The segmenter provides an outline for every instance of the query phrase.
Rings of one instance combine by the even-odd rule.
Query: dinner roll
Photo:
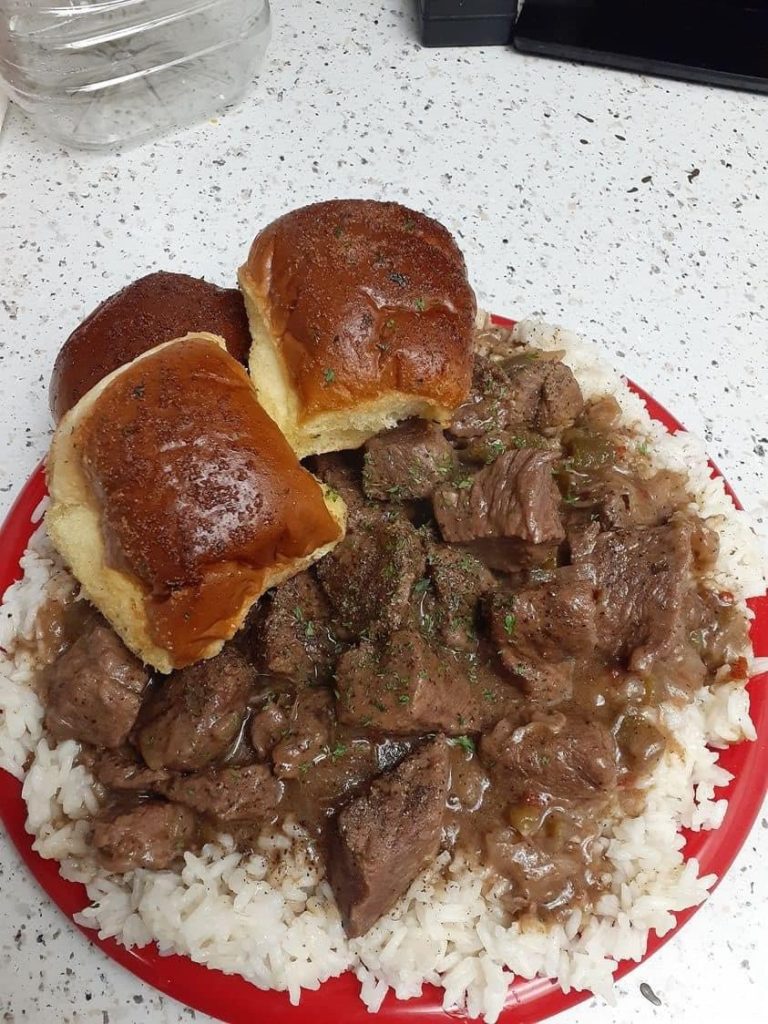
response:
[[[55,363],[50,386],[50,407],[57,422],[86,392],[105,376],[154,345],[182,337],[190,332],[205,331],[223,337],[232,356],[246,363],[250,344],[250,335],[242,297],[237,289],[225,289],[185,274],[157,272],[133,282],[103,302],[74,330],[61,349]]]
[[[301,466],[283,435],[259,404],[245,369],[226,352],[223,339],[200,332],[156,346],[104,378],[66,414],[55,433],[46,469],[51,503],[46,518],[48,533],[90,599],[106,617],[131,650],[163,673],[215,655],[241,625],[250,607],[264,591],[300,571],[334,547],[344,534],[345,504]]]
[[[300,456],[360,446],[369,437],[407,417],[420,416],[447,425],[452,412],[469,394],[472,359],[472,335],[476,306],[461,253],[447,230],[436,221],[393,202],[337,200],[300,208],[277,219],[256,237],[239,275],[253,338],[249,366],[261,402]]]

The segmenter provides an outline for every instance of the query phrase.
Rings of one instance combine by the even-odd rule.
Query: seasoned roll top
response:
[[[246,361],[251,341],[243,300],[237,289],[224,289],[203,280],[183,274],[156,272],[133,282],[100,304],[70,335],[58,355],[51,378],[50,395],[51,410],[57,421],[92,387],[108,374],[155,345],[178,338],[195,331],[209,332],[223,338],[230,353],[241,363]]]
[[[471,339],[476,307],[462,255],[448,231],[434,220],[397,204],[355,200],[335,200],[298,209],[276,220],[256,237],[240,274],[255,341],[250,368],[261,397],[270,412],[269,393],[275,390],[268,376],[277,372],[284,376],[289,400],[275,396],[278,423],[291,404],[299,437],[315,419],[320,433],[329,428],[321,415],[349,410],[358,415],[374,403],[379,416],[366,436],[406,415],[418,414],[443,421],[468,395],[472,361]],[[307,442],[302,438],[296,447],[303,453],[362,443],[365,425],[360,423],[362,435]],[[264,346],[267,339],[274,350],[275,364]]]
[[[339,512],[330,513],[321,486],[300,464],[279,429],[259,405],[246,372],[213,336],[195,335],[157,347],[125,367],[92,392],[64,420],[54,443],[49,474],[54,503],[48,529],[88,590],[95,585],[89,569],[77,573],[84,537],[74,538],[61,527],[62,507],[81,503],[97,516],[105,567],[132,580],[142,593],[146,630],[153,646],[169,654],[169,663],[151,656],[131,634],[132,624],[126,608],[127,644],[161,668],[178,667],[211,655],[239,627],[250,604],[276,580],[286,578],[343,535]],[[110,609],[93,598],[109,618]]]

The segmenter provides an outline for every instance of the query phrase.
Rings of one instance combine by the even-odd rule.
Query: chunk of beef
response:
[[[161,870],[170,866],[193,843],[196,827],[195,815],[186,807],[176,804],[157,801],[147,801],[126,812],[113,815],[95,822],[92,842],[100,863],[107,870],[120,874],[137,868]]]
[[[142,696],[149,680],[148,672],[109,627],[95,622],[46,671],[47,698],[45,721],[46,728],[57,740],[75,739],[102,747],[115,748],[123,745],[140,711]]]
[[[596,870],[589,865],[591,844],[582,845],[580,841],[586,837],[576,832],[569,843],[556,851],[545,850],[535,839],[527,839],[513,826],[490,831],[485,838],[486,858],[495,869],[511,883],[501,900],[506,911],[514,917],[533,911],[543,918],[564,909],[586,903],[595,897],[596,880],[599,876],[599,864]]]
[[[128,746],[117,750],[101,751],[96,757],[92,766],[93,774],[102,785],[117,791],[155,791],[160,792],[159,785],[170,778],[171,773],[165,769],[150,769]]]
[[[357,452],[332,452],[313,457],[308,463],[308,467],[320,480],[339,494],[347,507],[348,516],[353,517],[360,507],[366,505],[366,499],[362,489],[360,460]]]
[[[333,733],[333,700],[329,691],[323,688],[301,690],[288,713],[286,725],[271,752],[275,775],[281,778],[296,778],[304,767],[308,767],[330,744]]]
[[[461,550],[430,542],[427,546],[428,573],[432,583],[433,595],[425,594],[423,600],[427,606],[435,628],[443,643],[456,650],[472,650],[476,645],[475,619],[480,597],[494,588],[495,580],[481,562],[469,553]]]
[[[406,615],[412,585],[424,574],[425,558],[419,536],[410,524],[401,520],[389,522],[373,518],[349,535],[327,556],[317,564],[317,576],[337,616],[345,638],[355,638],[366,632],[374,633],[398,628]]]
[[[487,603],[489,630],[503,664],[516,678],[522,690],[538,703],[556,703],[571,697],[575,658],[591,658],[597,646],[596,606],[591,583],[566,570],[558,570],[549,582],[525,588],[514,593],[497,592]]]
[[[226,645],[218,656],[173,673],[158,685],[157,689],[149,696],[142,710],[137,740],[142,755],[149,768],[166,768],[178,771],[194,771],[205,767],[225,755],[238,734],[245,716],[248,697],[255,678],[254,668],[233,645]]]
[[[530,350],[499,365],[479,355],[475,357],[471,396],[455,413],[449,431],[454,438],[465,440],[474,439],[495,431],[502,431],[514,426],[539,430],[558,429],[572,424],[583,410],[583,398],[578,384],[569,368],[558,360],[536,357],[536,350]]]
[[[363,487],[369,498],[383,500],[421,499],[430,497],[436,485],[450,477],[457,463],[457,455],[438,425],[419,419],[413,419],[373,437],[365,445],[363,476]]]
[[[535,716],[523,724],[515,717],[502,719],[491,732],[482,736],[479,749],[481,759],[515,799],[548,795],[560,799],[577,800],[594,797],[615,787],[617,780],[617,750],[613,735],[605,725],[579,716],[577,709],[569,709],[568,715],[554,712],[544,716]]]
[[[558,437],[546,437],[539,433],[522,428],[511,428],[508,430],[491,432],[480,437],[469,441],[461,447],[460,457],[463,464],[474,463],[482,465],[488,465],[505,452],[517,449],[533,449],[560,452],[560,442]]]
[[[543,573],[556,569],[558,562],[559,543],[537,544],[526,542],[518,538],[506,537],[488,537],[475,540],[461,546],[462,550],[475,557],[488,568],[497,572],[513,574],[524,573]]]
[[[300,684],[314,682],[328,676],[335,660],[337,647],[330,625],[330,607],[322,589],[310,572],[303,572],[273,590],[255,637],[254,652],[266,672],[286,676]]]
[[[551,452],[520,450],[502,454],[489,466],[479,472],[463,487],[445,484],[436,489],[433,499],[434,512],[444,539],[451,542],[467,542],[486,537],[516,537],[535,544],[562,540],[565,535],[559,512],[560,494],[552,475],[554,456]]]
[[[640,526],[656,526],[666,524],[675,512],[685,509],[690,501],[684,481],[677,473],[664,470],[644,479],[621,476],[612,476],[604,483],[599,480],[595,498],[597,512],[602,529],[627,529]]]
[[[277,806],[282,796],[282,785],[272,774],[265,764],[232,767],[226,766],[190,775],[176,775],[162,785],[161,791],[172,800],[223,823],[260,822],[267,823],[275,820]]]
[[[543,358],[531,359],[524,356],[507,361],[503,364],[510,381],[509,396],[507,402],[509,424],[523,424],[538,430],[560,429],[573,423],[582,411],[584,403],[580,388],[570,368],[560,361]]]
[[[249,727],[251,743],[259,759],[265,760],[269,757],[273,748],[280,738],[288,733],[291,711],[295,701],[295,694],[289,693],[280,693],[267,700],[252,716]]]
[[[666,739],[661,730],[636,709],[629,709],[621,720],[616,736],[623,766],[632,775],[650,772],[658,762],[666,749]]]
[[[439,737],[420,747],[389,772],[375,780],[367,793],[354,799],[337,814],[330,827],[327,869],[329,881],[334,892],[347,934],[351,937],[362,935],[384,914],[388,912],[417,876],[437,856],[442,836],[442,827],[450,775],[448,754],[445,741]]]
[[[380,643],[365,640],[356,648],[345,653],[337,665],[336,677],[338,697],[337,714],[341,723],[359,726],[386,734],[419,734],[437,730],[459,735],[472,729],[471,692],[464,664],[449,657],[440,657],[420,634],[411,630],[399,630]]]
[[[472,382],[470,397],[455,412],[448,431],[453,438],[462,440],[476,438],[493,431],[504,429],[509,423],[507,404],[510,383],[507,375],[498,364],[483,356],[477,354],[474,359]]]
[[[687,597],[692,587],[692,526],[688,521],[657,527],[601,533],[596,540],[594,550],[581,562],[594,570],[597,598],[597,637],[600,648],[611,657],[627,658],[630,670],[640,673],[648,672],[657,661],[672,657],[685,632]]]
[[[598,501],[597,506],[598,524],[605,530],[625,529],[630,527],[634,521],[631,509],[631,496],[630,489],[622,489],[610,487]],[[587,556],[591,551],[582,552],[578,551],[572,555],[573,560],[578,560]]]
[[[618,426],[621,416],[621,408],[615,397],[608,394],[591,399],[586,403],[579,421],[589,429],[597,431],[610,431]]]
[[[593,551],[595,543],[600,532],[600,526],[598,522],[583,520],[568,521],[566,528],[566,535],[570,556],[572,562],[581,562]]]

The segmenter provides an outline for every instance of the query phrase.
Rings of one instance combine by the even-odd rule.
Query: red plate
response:
[[[88,939],[138,977],[181,1002],[230,1024],[252,1024],[253,1019],[278,1020],[287,1024],[317,1024],[333,1018],[349,1024],[371,1024],[372,1018],[358,998],[359,984],[351,973],[328,981],[317,991],[306,991],[299,1006],[291,1006],[285,993],[258,990],[241,978],[223,975],[180,956],[161,956],[154,945],[132,952],[83,928]],[[698,857],[702,874],[724,875],[743,844],[760,809],[768,776],[768,696],[762,683],[768,682],[768,673],[750,682],[752,714],[758,733],[757,742],[736,744],[720,754],[720,764],[736,777],[719,795],[729,798],[728,810],[720,830],[686,834],[686,855]],[[57,862],[43,860],[31,849],[31,838],[24,829],[25,811],[18,781],[0,771],[0,816],[27,866],[47,894],[70,919],[87,904],[84,887],[61,879]],[[42,467],[38,467],[20,494],[0,532],[0,594],[21,575],[18,563],[34,528],[30,516],[46,492]],[[533,1024],[584,1000],[590,993],[563,994],[551,981],[538,979],[515,982],[500,1020],[506,1024]],[[425,1024],[444,1024],[449,1016],[441,1008],[441,991],[425,985],[423,996],[403,1003],[388,995],[377,1019],[384,1024],[396,1024],[416,1018]],[[768,596],[749,602],[755,613],[751,636],[758,655],[768,655]],[[652,417],[672,432],[683,428],[671,415],[640,388],[631,386],[643,398]],[[677,925],[662,939],[650,937],[647,956],[662,946],[695,912],[695,907],[677,915]],[[621,977],[638,965],[622,961],[616,976]],[[713,475],[721,475],[713,464]]]

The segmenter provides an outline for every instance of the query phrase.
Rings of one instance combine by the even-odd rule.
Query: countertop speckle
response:
[[[340,0],[332,5],[298,0],[275,5],[273,38],[263,73],[241,105],[195,128],[129,151],[99,155],[68,151],[40,136],[18,109],[11,109],[0,137],[0,433],[0,510],[3,514],[50,441],[47,388],[53,357],[65,336],[101,298],[150,269],[180,270],[230,284],[256,230],[287,208],[335,195],[395,198],[443,219],[462,244],[481,305],[513,316],[538,315],[580,331],[702,437],[764,533],[768,524],[768,285],[768,98],[525,57],[507,48],[426,50],[418,46],[411,0]],[[743,1024],[766,1020],[768,941],[763,917],[768,893],[768,807],[723,883],[694,920],[658,954],[618,984],[615,1008],[590,1001],[558,1018],[568,1024],[702,1023],[736,1017]],[[101,955],[42,897],[3,834],[0,845],[0,1021],[176,1024],[209,1019],[155,993]]]

